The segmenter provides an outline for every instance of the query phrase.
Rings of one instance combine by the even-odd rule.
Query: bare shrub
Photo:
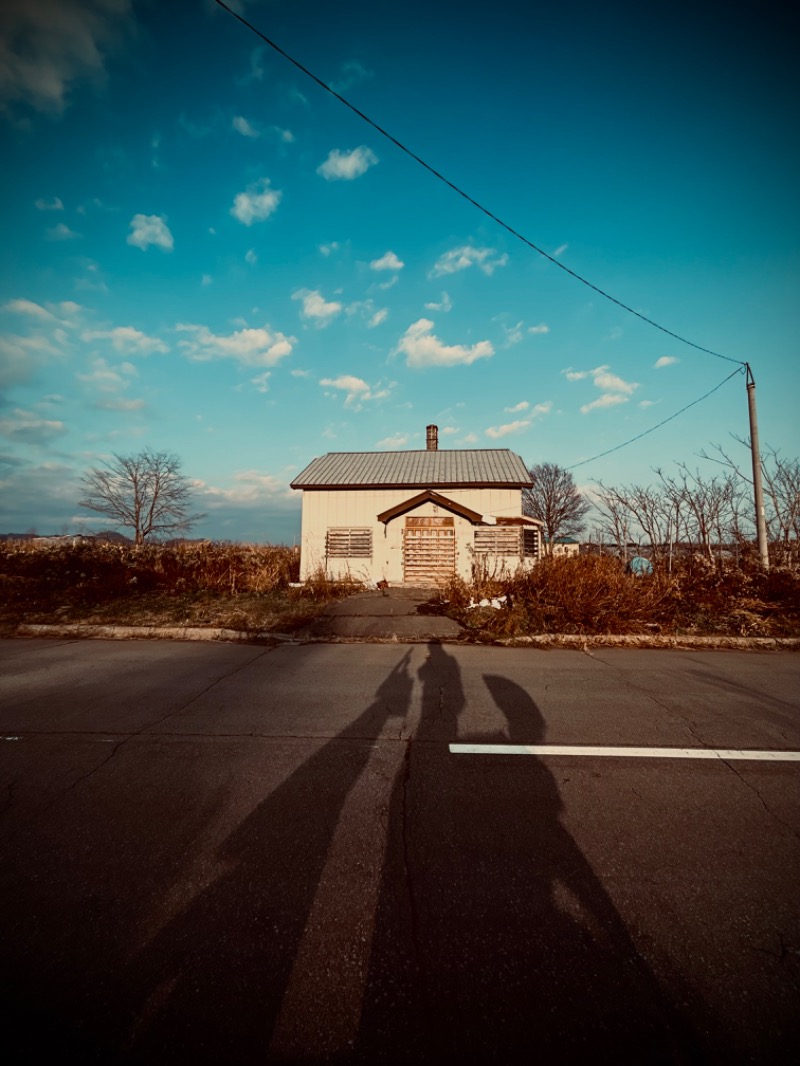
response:
[[[606,555],[546,558],[530,571],[521,573],[489,591],[454,581],[447,591],[451,601],[448,611],[470,630],[500,636],[552,633],[577,634],[631,634],[642,633],[783,636],[800,632],[800,576],[788,569],[765,572],[755,562],[749,567],[720,567],[703,553],[677,562],[670,575],[664,572],[638,576],[626,573],[622,560]],[[483,595],[506,595],[505,606],[500,609],[469,607]]]
[[[348,575],[336,580],[329,578],[324,569],[320,567],[316,572],[309,576],[304,584],[298,588],[292,590],[294,598],[300,600],[309,600],[321,603],[347,596],[363,589],[365,585],[361,581]]]
[[[0,543],[0,578],[5,594],[5,606],[17,613],[24,609],[43,611],[71,606],[95,605],[134,596],[158,593],[169,596],[215,595],[224,596],[247,594],[265,596],[285,591],[299,574],[299,559],[295,550],[289,547],[228,544],[205,542],[181,545],[146,544],[139,547],[95,542],[41,546],[34,542]]]

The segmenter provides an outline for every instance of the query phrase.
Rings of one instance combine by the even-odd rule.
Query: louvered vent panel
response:
[[[327,530],[326,549],[329,558],[370,558],[372,554],[372,529],[367,528],[331,528]]]
[[[520,528],[512,526],[505,527],[497,526],[495,527],[480,527],[475,529],[474,538],[474,549],[476,553],[516,556],[520,556]]]
[[[539,554],[539,539],[538,530],[531,528],[523,528],[523,555],[527,558],[538,558]]]

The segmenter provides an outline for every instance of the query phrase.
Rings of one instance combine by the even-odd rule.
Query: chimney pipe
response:
[[[429,451],[434,451],[438,450],[438,427],[435,425],[428,425],[426,428],[426,449]]]

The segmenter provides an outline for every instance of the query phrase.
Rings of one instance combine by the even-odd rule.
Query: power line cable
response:
[[[222,0],[214,0],[218,5],[323,89],[335,98],[385,138],[464,199],[528,247],[580,282],[619,307],[662,332],[684,344],[717,358],[743,366],[744,362],[703,347],[666,328],[608,293],[565,265],[531,241],[476,200],[419,156],[288,53]]]
[[[708,392],[685,406],[656,425],[644,431],[633,438],[588,459],[583,460],[566,468],[568,470],[573,470],[619,450],[639,440],[663,426],[697,404],[708,398],[734,376],[746,372],[744,363]]]

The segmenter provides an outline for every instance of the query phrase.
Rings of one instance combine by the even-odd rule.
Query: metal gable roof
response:
[[[483,486],[526,487],[531,485],[530,475],[521,457],[507,449],[478,449],[474,450],[429,450],[370,452],[332,452],[313,460],[290,484],[297,489],[407,487],[447,486],[452,487]]]

